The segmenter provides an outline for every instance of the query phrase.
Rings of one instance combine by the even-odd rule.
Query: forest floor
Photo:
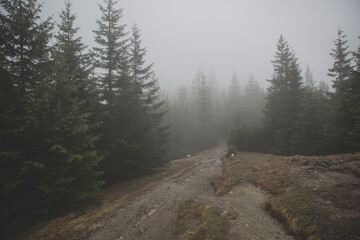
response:
[[[73,213],[38,225],[15,239],[98,239],[105,240],[152,239],[161,240],[184,239],[190,240],[201,239],[217,240],[226,239],[295,239],[286,233],[302,238],[319,239],[322,234],[331,234],[330,239],[360,239],[358,230],[360,215],[359,155],[341,155],[325,157],[284,157],[255,153],[239,153],[231,159],[225,159],[226,146],[222,145],[213,149],[199,153],[192,157],[172,161],[167,168],[161,169],[147,176],[112,186],[102,191],[103,201],[96,206],[79,213]]]

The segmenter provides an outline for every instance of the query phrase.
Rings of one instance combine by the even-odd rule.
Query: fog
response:
[[[267,85],[266,79],[271,78],[272,70],[271,61],[273,57],[277,40],[282,33],[293,48],[303,70],[308,63],[313,72],[315,81],[323,80],[330,82],[327,73],[331,65],[330,51],[333,46],[333,41],[336,37],[337,30],[340,26],[347,35],[348,43],[351,49],[355,49],[359,42],[360,2],[356,0],[340,1],[280,1],[192,0],[120,0],[117,5],[124,10],[123,22],[129,26],[134,23],[138,25],[142,32],[143,45],[148,49],[147,60],[155,63],[154,68],[160,80],[161,85],[165,90],[169,91],[183,83],[191,82],[200,65],[206,73],[215,74],[218,85],[228,87],[232,74],[235,70],[242,83],[247,80],[251,72],[259,83]],[[73,11],[78,15],[77,24],[81,28],[80,33],[87,45],[93,45],[93,35],[92,30],[97,28],[96,20],[100,15],[97,4],[102,0],[73,0]],[[54,15],[54,19],[58,19],[58,13],[64,4],[62,0],[45,0],[42,16]]]

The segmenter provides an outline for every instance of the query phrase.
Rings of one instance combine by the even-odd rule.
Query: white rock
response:
[[[153,215],[156,211],[156,209],[152,209],[148,214],[149,216]]]

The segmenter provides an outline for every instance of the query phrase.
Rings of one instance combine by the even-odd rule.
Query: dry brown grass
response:
[[[233,160],[224,160],[224,169],[221,177],[212,179],[211,180],[217,195],[222,195],[230,191],[231,187],[241,181],[248,181],[271,193],[264,203],[264,209],[277,219],[283,223],[288,233],[303,239],[310,239],[315,240],[324,239],[360,239],[360,183],[358,178],[351,177],[351,172],[356,175],[357,168],[352,166],[358,166],[359,160],[359,154],[324,156],[320,157],[316,156],[299,156],[283,157],[251,153],[241,153]],[[332,179],[330,175],[326,178],[320,176],[329,174],[329,171],[341,172],[345,179]],[[306,187],[307,178],[313,182],[314,178],[322,181],[319,188]],[[322,179],[332,180],[324,183]]]
[[[226,217],[220,215],[219,211],[215,207],[201,204],[196,202],[191,199],[188,199],[179,206],[176,222],[175,234],[180,235],[180,240],[222,240],[227,239],[227,224]]]

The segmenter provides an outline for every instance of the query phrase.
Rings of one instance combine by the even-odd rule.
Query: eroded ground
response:
[[[283,157],[266,154],[252,153],[240,153],[232,159],[224,160],[224,169],[221,177],[213,178],[212,182],[218,196],[225,195],[240,183],[249,182],[270,193],[264,203],[264,208],[284,225],[287,232],[301,239],[360,239],[360,183],[359,178],[360,154],[348,154],[328,156],[317,156],[313,157],[299,156]]]
[[[227,147],[223,145],[189,158],[173,161],[168,168],[155,174],[110,188],[104,192],[105,200],[102,205],[78,215],[72,214],[40,225],[20,237],[20,239],[94,239],[104,240],[111,239],[125,240],[144,239],[164,240],[181,239],[197,239],[196,234],[211,237],[199,239],[247,239],[251,240],[262,239],[294,239],[286,234],[283,225],[264,210],[264,202],[272,196],[248,181],[233,181],[227,191],[217,197],[211,183],[213,179],[221,178],[224,166],[228,166],[228,161],[221,162]],[[189,200],[202,206],[202,210],[199,214],[199,219],[193,218],[186,220],[186,227],[179,230],[178,220],[180,207]],[[241,160],[267,159],[269,155],[240,153],[235,160]],[[210,233],[199,233],[208,226],[218,226],[222,234]],[[220,225],[211,225],[211,218],[221,222]],[[214,214],[207,223],[203,216]],[[244,169],[245,176],[248,170]]]
[[[233,188],[229,194],[217,198],[210,183],[209,179],[215,175],[220,175],[222,171],[222,165],[221,158],[225,152],[225,145],[203,153],[193,158],[193,163],[176,174],[163,180],[159,185],[147,191],[142,195],[136,198],[117,210],[111,215],[95,223],[93,230],[85,233],[79,237],[86,239],[153,239],[161,240],[178,239],[184,236],[175,232],[175,220],[177,216],[179,207],[184,201],[190,199],[208,206],[216,207],[226,219],[228,223],[228,235],[224,234],[223,239],[291,239],[291,237],[285,234],[280,225],[267,214],[263,211],[262,206],[264,199],[264,192],[249,184],[242,184]]]

